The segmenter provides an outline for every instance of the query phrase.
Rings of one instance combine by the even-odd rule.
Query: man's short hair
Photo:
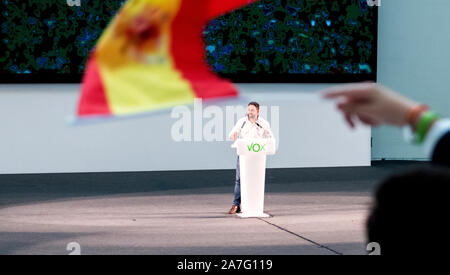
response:
[[[247,105],[249,106],[252,105],[256,107],[257,110],[259,110],[259,104],[256,102],[251,102]]]

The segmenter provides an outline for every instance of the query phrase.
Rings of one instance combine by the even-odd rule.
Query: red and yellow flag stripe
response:
[[[82,85],[77,113],[78,117],[125,115],[162,109],[181,104],[192,103],[194,98],[206,99],[238,96],[237,90],[231,82],[220,78],[211,71],[205,60],[205,47],[202,37],[203,26],[211,19],[234,9],[255,1],[256,0],[230,0],[224,1],[212,0],[128,0],[101,36],[88,61]]]

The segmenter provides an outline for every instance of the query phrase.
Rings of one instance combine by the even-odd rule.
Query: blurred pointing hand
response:
[[[352,128],[355,126],[354,119],[356,117],[365,124],[372,126],[376,126],[380,124],[385,124],[399,126],[403,126],[407,124],[407,118],[409,110],[418,103],[398,94],[387,88],[374,83],[357,83],[337,86],[323,91],[325,99],[337,99],[337,108],[342,111],[348,123]]]

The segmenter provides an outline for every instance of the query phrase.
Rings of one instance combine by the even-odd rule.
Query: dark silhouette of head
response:
[[[373,209],[367,221],[367,232],[368,242],[378,242],[380,246],[382,255],[404,255],[431,254],[446,250],[449,243],[447,236],[450,228],[448,225],[450,193],[450,169],[435,167],[405,173],[391,177],[382,183],[376,192]]]

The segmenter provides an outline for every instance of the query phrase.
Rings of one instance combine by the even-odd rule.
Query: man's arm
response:
[[[240,118],[235,125],[229,133],[229,135],[228,133],[229,139],[234,140],[237,138],[237,135],[241,129],[243,122],[244,124],[245,118]]]
[[[264,131],[263,136],[263,138],[273,138],[274,136],[271,130],[270,123],[264,119],[262,118],[261,117],[258,121],[261,123],[261,127],[262,127]]]
[[[337,86],[324,91],[325,98],[334,99],[338,99],[337,106],[343,113],[347,121],[351,127],[355,126],[353,120],[356,117],[365,124],[375,126],[382,124],[401,126],[410,126],[417,134],[422,117],[417,115],[415,120],[411,120],[416,111],[421,111],[420,104],[409,99],[387,88],[374,83],[361,83],[357,84],[349,84]],[[421,140],[424,136],[424,148],[436,164],[450,165],[450,119],[437,119],[435,115],[430,116],[422,121]],[[431,128],[426,129],[427,125]]]

